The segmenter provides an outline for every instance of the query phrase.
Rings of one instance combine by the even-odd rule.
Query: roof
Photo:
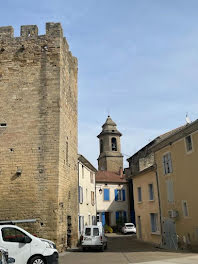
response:
[[[130,159],[141,151],[145,149],[145,148],[149,148],[149,149],[156,146],[167,139],[171,138],[172,137],[178,133],[181,132],[196,122],[197,122],[197,120],[193,122],[192,123],[183,125],[167,132],[157,137],[150,142],[142,148],[139,150],[129,158],[127,160],[129,161]]]
[[[116,126],[116,123],[112,120],[110,116],[108,114],[108,116],[105,123],[104,123],[102,127],[106,125]]]
[[[78,154],[78,160],[84,165],[91,170],[95,172],[97,172],[97,170],[84,156],[80,154]]]
[[[102,126],[102,132],[97,136],[98,138],[102,135],[108,134],[112,134],[120,136],[122,136],[122,134],[118,131],[116,126],[117,126],[115,122],[112,120],[110,116],[108,116],[105,122]]]
[[[127,183],[125,176],[124,174],[122,179],[119,174],[118,174],[114,172],[108,171],[98,171],[96,174],[96,182],[99,183],[99,182],[102,183]]]

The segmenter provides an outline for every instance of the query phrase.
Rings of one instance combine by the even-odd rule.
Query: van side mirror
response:
[[[29,243],[33,240],[29,237],[27,236],[25,236],[21,242],[22,243],[26,243],[24,244]]]
[[[8,263],[15,263],[15,259],[10,257],[8,259]]]

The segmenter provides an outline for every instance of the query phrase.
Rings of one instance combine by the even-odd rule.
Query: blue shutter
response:
[[[127,215],[125,210],[123,213],[124,218],[124,222],[127,222]]]
[[[119,219],[119,212],[117,210],[116,215],[116,225]]]
[[[105,223],[105,212],[102,212],[102,224],[104,227]]]
[[[115,191],[115,201],[118,201],[118,193],[116,188]]]
[[[104,199],[105,201],[109,201],[109,189],[104,189]]]
[[[124,202],[125,200],[125,190],[123,188],[122,192],[122,196],[124,197],[122,197]]]

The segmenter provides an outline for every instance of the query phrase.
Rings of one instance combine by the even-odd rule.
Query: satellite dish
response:
[[[186,117],[185,120],[186,118],[186,123],[189,124],[191,123],[191,121],[188,115],[188,113],[186,113]]]

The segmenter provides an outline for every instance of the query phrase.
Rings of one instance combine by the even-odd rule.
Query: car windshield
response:
[[[99,236],[99,229],[97,228],[93,228],[93,236]]]
[[[91,228],[86,228],[85,231],[85,235],[87,236],[91,236]]]
[[[134,227],[134,225],[132,224],[127,224],[124,226],[129,227]]]

